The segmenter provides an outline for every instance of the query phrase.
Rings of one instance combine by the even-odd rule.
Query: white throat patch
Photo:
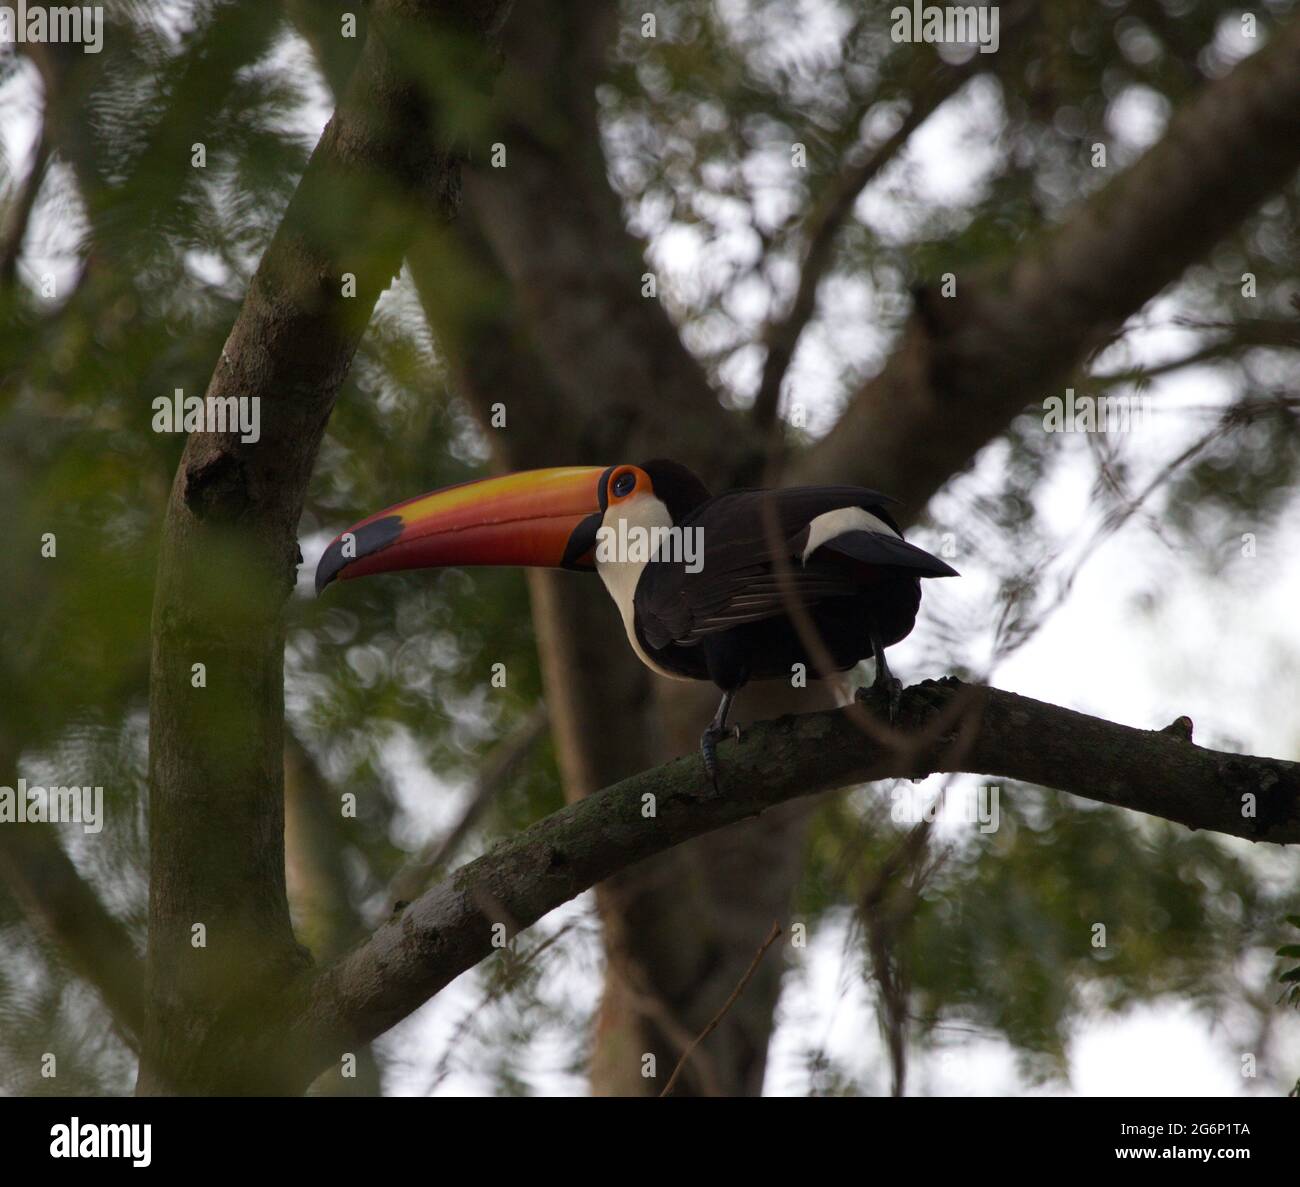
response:
[[[687,679],[655,664],[643,650],[636,636],[634,610],[634,595],[648,559],[636,551],[620,557],[617,551],[598,547],[596,553],[596,569],[621,615],[630,644],[643,663],[658,674],[675,679]],[[673,527],[672,519],[665,504],[655,496],[647,494],[607,508],[600,530],[610,529],[607,538],[625,539],[652,535],[655,529],[661,530]]]

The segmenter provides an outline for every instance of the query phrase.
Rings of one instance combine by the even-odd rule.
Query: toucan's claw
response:
[[[887,718],[891,726],[896,725],[900,713],[902,686],[901,681],[890,675],[882,678],[878,678],[869,686],[860,687],[854,697],[858,702],[869,703],[874,702],[878,704],[882,698],[886,702]]]
[[[740,737],[740,730],[738,726],[727,727],[726,721],[735,693],[733,689],[724,692],[718,709],[713,719],[701,736],[700,748],[705,772],[715,792],[719,791],[717,776],[718,772],[716,753],[716,746],[718,741],[730,734],[738,741]]]
[[[890,675],[886,675],[883,679],[876,682],[876,687],[883,687],[888,700],[888,715],[891,726],[897,723],[901,702],[902,685],[900,680]]]
[[[705,774],[715,793],[719,791],[718,778],[718,768],[716,754],[716,743],[727,731],[711,725],[701,735],[700,747]]]
[[[716,747],[717,743],[724,738],[731,737],[738,741],[742,738],[740,726],[720,727],[712,724],[702,733],[700,747],[705,772],[715,792],[719,792]]]
[[[883,691],[888,707],[888,719],[891,726],[896,724],[901,702],[902,684],[892,673],[885,658],[884,647],[880,636],[873,625],[870,631],[870,635],[875,663],[875,674],[871,692],[876,693]]]

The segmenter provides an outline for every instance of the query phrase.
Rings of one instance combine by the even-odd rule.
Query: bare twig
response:
[[[1227,336],[1198,348],[1183,356],[1155,364],[1089,376],[1089,381],[1102,386],[1110,386],[1128,383],[1140,383],[1196,365],[1227,358],[1252,348],[1300,349],[1300,320],[1280,319],[1246,319],[1236,323],[1218,323],[1201,325],[1196,328],[1226,331]]]
[[[915,911],[922,889],[944,858],[928,852],[933,829],[930,821],[923,821],[912,828],[881,865],[860,897],[859,911],[865,930],[872,963],[872,975],[880,989],[881,1025],[888,1046],[892,1073],[892,1095],[903,1096],[906,1076],[906,1048],[910,975],[906,950],[901,943],[915,919]],[[938,795],[946,794],[948,780]]]
[[[694,1047],[696,1040],[661,994],[655,991],[651,978],[647,976],[643,968],[624,958],[620,962],[609,961],[607,975],[619,978],[623,990],[637,1012],[652,1020],[660,1029],[667,1040],[684,1052]],[[704,1050],[696,1050],[694,1057],[694,1071],[701,1095],[715,1097],[726,1096],[715,1060]]]
[[[781,935],[783,930],[778,920],[774,921],[770,931],[741,980],[721,1008],[684,1052],[660,1096],[665,1097],[670,1095],[685,1065],[698,1045],[714,1030],[731,1007],[739,998],[752,978],[767,951]]]
[[[539,702],[512,731],[494,747],[475,779],[470,800],[460,818],[451,829],[408,860],[391,880],[387,900],[390,910],[418,896],[461,845],[497,794],[512,781],[521,765],[545,734],[548,724],[545,702]]]
[[[499,978],[493,982],[475,1005],[464,1013],[454,1028],[423,1092],[424,1096],[431,1096],[450,1073],[452,1057],[471,1030],[475,1022],[482,1018],[483,1012],[510,991],[518,982],[522,974],[544,954],[577,926],[579,920],[571,920],[521,956],[515,956],[509,947],[500,950],[506,967]]]
[[[890,161],[896,157],[915,130],[973,74],[978,55],[962,66],[942,64],[935,68],[928,83],[914,99],[910,111],[893,134],[862,161],[845,167],[809,214],[806,223],[806,240],[798,287],[789,308],[780,319],[770,322],[762,334],[767,353],[751,416],[762,430],[775,429],[781,386],[800,337],[814,311],[819,285],[831,262],[836,237],[849,218],[859,195]]]
[[[1098,549],[1140,511],[1150,498],[1180,470],[1226,434],[1269,413],[1290,411],[1291,402],[1285,399],[1264,401],[1244,401],[1220,411],[1216,423],[1170,461],[1135,495],[1110,510],[1058,584],[1054,596],[1035,616],[1031,623],[1011,629],[1015,598],[1003,605],[997,625],[994,656],[988,673],[1026,643],[1067,600],[1081,571]]]

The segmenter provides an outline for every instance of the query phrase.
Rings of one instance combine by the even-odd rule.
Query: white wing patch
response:
[[[804,563],[820,547],[836,537],[845,533],[855,531],[868,531],[901,539],[901,535],[880,519],[860,507],[846,507],[823,513],[812,519],[809,524],[808,541],[801,558]]]

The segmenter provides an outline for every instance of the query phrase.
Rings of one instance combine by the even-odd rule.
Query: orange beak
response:
[[[487,566],[527,566],[578,569],[594,569],[592,555],[603,512],[604,467],[565,467],[528,471],[453,486],[400,503],[357,523],[330,543],[317,566],[315,583],[318,594],[335,578],[349,579],[379,572],[438,567]]]

